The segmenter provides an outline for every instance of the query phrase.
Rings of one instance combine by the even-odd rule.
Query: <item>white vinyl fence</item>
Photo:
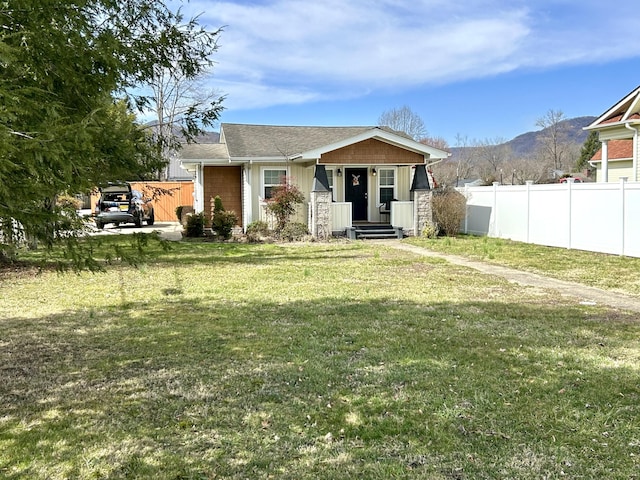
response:
[[[496,185],[485,187],[467,187],[459,189],[467,198],[467,215],[461,230],[467,233],[514,240],[529,243],[636,257],[640,257],[640,182],[631,182],[621,179],[620,183],[579,183],[528,185]]]

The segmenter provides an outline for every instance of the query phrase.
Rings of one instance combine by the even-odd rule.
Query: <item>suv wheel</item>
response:
[[[147,225],[151,226],[152,225],[154,224],[155,220],[154,210],[151,210],[150,215],[147,221]]]
[[[142,213],[140,212],[135,216],[134,223],[137,228],[141,228],[142,226]]]
[[[104,229],[104,223],[100,222],[101,221],[96,221],[95,224],[97,228],[97,229],[102,230]]]

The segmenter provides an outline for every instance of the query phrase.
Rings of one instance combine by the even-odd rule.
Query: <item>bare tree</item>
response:
[[[540,161],[549,164],[553,172],[554,177],[563,173],[565,168],[572,169],[577,159],[576,151],[573,147],[573,143],[569,141],[568,134],[568,124],[565,122],[566,118],[561,110],[549,110],[545,115],[537,120],[536,125],[542,129],[538,147]]]
[[[190,48],[198,44],[202,49],[197,63],[186,68],[182,59],[183,52],[176,52],[171,61],[154,67],[153,75],[145,85],[152,91],[145,109],[154,114],[155,120],[152,126],[154,137],[163,157],[168,161],[179,147],[181,138],[191,143],[199,135],[203,133],[203,126],[211,126],[219,117],[223,109],[222,104],[224,97],[214,90],[205,88],[203,79],[209,75],[214,63],[210,56],[218,50],[217,41],[222,29],[211,32],[195,28],[189,24],[185,29],[190,35]],[[160,172],[162,177],[166,177],[166,172]]]
[[[505,177],[505,167],[512,155],[511,149],[502,138],[479,140],[474,149],[476,152],[476,168],[479,176],[485,184],[490,184],[497,181],[504,183]]]
[[[397,131],[403,132],[412,137],[414,140],[419,141],[427,136],[427,130],[421,117],[412,111],[406,104],[405,106],[388,110],[382,113],[378,120],[378,126],[386,126]]]
[[[535,183],[539,183],[543,182],[548,178],[549,164],[543,162],[537,161],[535,157],[519,157],[511,160],[505,165],[504,170],[508,175],[512,184],[523,184],[527,181],[532,181]]]
[[[474,164],[473,166],[474,150],[470,144],[468,137],[462,137],[459,133],[456,137],[456,143],[453,149],[451,158],[447,159],[433,166],[433,173],[439,184],[445,186],[461,186],[460,181],[469,178],[473,175]],[[440,146],[432,145],[428,138],[421,142],[446,150],[450,149],[446,143]]]
[[[420,139],[419,142],[425,145],[440,149],[440,150],[449,151],[449,146],[447,140],[443,137],[438,136],[436,137],[427,136]]]

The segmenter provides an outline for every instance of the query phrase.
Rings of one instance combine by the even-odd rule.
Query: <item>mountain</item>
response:
[[[509,146],[515,155],[520,156],[526,156],[534,152],[539,141],[548,129],[542,129],[544,130],[532,131],[519,135],[504,144]],[[584,116],[564,120],[560,122],[560,128],[566,130],[569,141],[577,144],[582,145],[589,134],[582,129],[592,123],[598,117],[588,116]]]
[[[539,143],[547,132],[549,128],[540,130],[527,132],[517,136],[511,140],[501,144],[510,148],[513,153],[512,157],[526,158],[534,154]],[[584,116],[564,120],[560,122],[561,129],[565,129],[569,141],[577,145],[582,146],[588,136],[588,132],[584,131],[583,127],[587,126],[593,122],[597,117],[589,116]],[[469,146],[467,147],[453,147],[450,149],[452,154],[451,160],[455,161],[457,156],[463,151],[467,149],[474,149],[478,146]]]

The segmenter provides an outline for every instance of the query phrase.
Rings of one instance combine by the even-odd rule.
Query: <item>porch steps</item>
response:
[[[403,231],[401,227],[394,227],[389,224],[361,224],[347,229],[347,236],[351,239],[392,239],[403,238]]]

